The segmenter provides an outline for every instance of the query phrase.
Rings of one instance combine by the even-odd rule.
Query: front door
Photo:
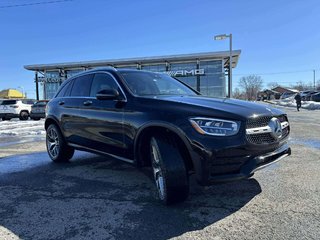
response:
[[[108,73],[95,73],[90,90],[89,96],[83,98],[80,108],[80,114],[82,118],[81,123],[81,137],[85,146],[98,151],[120,156],[124,156],[124,151],[123,116],[124,115],[123,108],[126,102],[114,100],[97,100],[96,95],[99,91],[107,89],[114,89],[118,90],[121,96],[120,97],[124,99],[125,97],[120,90],[118,85],[112,75]]]

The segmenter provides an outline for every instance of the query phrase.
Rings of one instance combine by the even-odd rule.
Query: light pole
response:
[[[26,97],[25,96],[24,91],[24,87],[22,86],[18,86],[17,89],[19,89],[19,87],[22,91],[22,98]]]
[[[232,96],[232,34],[230,33],[229,35],[225,34],[218,35],[214,36],[214,40],[223,40],[227,38],[229,38],[229,70],[228,87],[228,97],[231,98]]]

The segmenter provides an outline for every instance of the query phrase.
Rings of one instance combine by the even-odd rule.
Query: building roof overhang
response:
[[[104,60],[90,61],[68,62],[63,63],[41,64],[25,65],[24,68],[28,70],[37,71],[57,70],[61,69],[63,70],[85,68],[92,68],[97,67],[108,66],[123,67],[138,64],[144,64],[148,65],[155,64],[160,64],[166,62],[170,63],[173,62],[178,62],[202,60],[215,60],[224,59],[224,67],[227,68],[229,67],[229,51],[221,51],[219,52],[207,52],[187,54],[174,55],[158,56],[148,57],[134,58],[116,59]],[[237,65],[241,52],[241,50],[232,50],[232,66],[234,69]]]

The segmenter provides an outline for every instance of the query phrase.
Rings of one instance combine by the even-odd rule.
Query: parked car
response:
[[[280,100],[283,99],[285,99],[291,97],[292,97],[297,94],[294,92],[285,92],[281,95]]]
[[[10,99],[8,100],[3,100],[0,106],[0,117],[3,121],[5,120],[9,120],[12,118],[18,118],[21,120],[27,120],[29,119],[29,115],[33,101],[29,99]]]
[[[316,102],[320,102],[320,92],[315,94],[314,93],[311,97],[311,100]]]
[[[302,100],[305,101],[310,101],[312,95],[316,93],[317,93],[317,91],[309,90],[305,91],[304,91],[300,93],[301,97]]]
[[[306,101],[310,101],[311,100],[311,96],[319,92],[315,91],[310,91],[307,95],[306,93],[305,100]]]
[[[45,123],[46,135],[46,143],[48,154],[54,162],[63,162],[68,161],[72,158],[75,149],[113,156],[140,167],[151,167],[160,200],[166,205],[185,200],[189,193],[189,175],[194,173],[199,185],[209,185],[219,181],[236,180],[250,177],[258,170],[291,154],[291,150],[287,143],[290,130],[288,119],[285,113],[280,110],[249,102],[226,98],[216,99],[203,96],[187,85],[165,74],[144,71],[108,68],[87,71],[64,81],[55,97],[47,104],[47,115]]]
[[[30,118],[34,120],[40,120],[41,118],[45,118],[45,112],[46,106],[48,102],[48,100],[41,100],[36,102],[32,105],[30,114]]]

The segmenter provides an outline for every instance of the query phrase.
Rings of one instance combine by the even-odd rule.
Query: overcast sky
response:
[[[233,33],[233,47],[242,51],[238,65],[234,72],[234,87],[236,87],[239,77],[248,74],[261,74],[266,86],[268,82],[277,82],[284,85],[289,85],[301,80],[307,82],[313,81],[313,69],[317,69],[317,79],[320,79],[320,0],[270,0],[266,1],[246,0],[239,1],[217,0],[172,0],[168,1],[138,0],[119,0],[115,1],[103,0],[77,0],[55,3],[16,7],[9,6],[32,3],[46,2],[50,0],[0,0],[0,89],[23,87],[30,97],[35,97],[34,73],[26,70],[22,67],[27,64],[95,60],[178,54],[228,50],[228,41],[213,41],[213,35],[224,33]]]

